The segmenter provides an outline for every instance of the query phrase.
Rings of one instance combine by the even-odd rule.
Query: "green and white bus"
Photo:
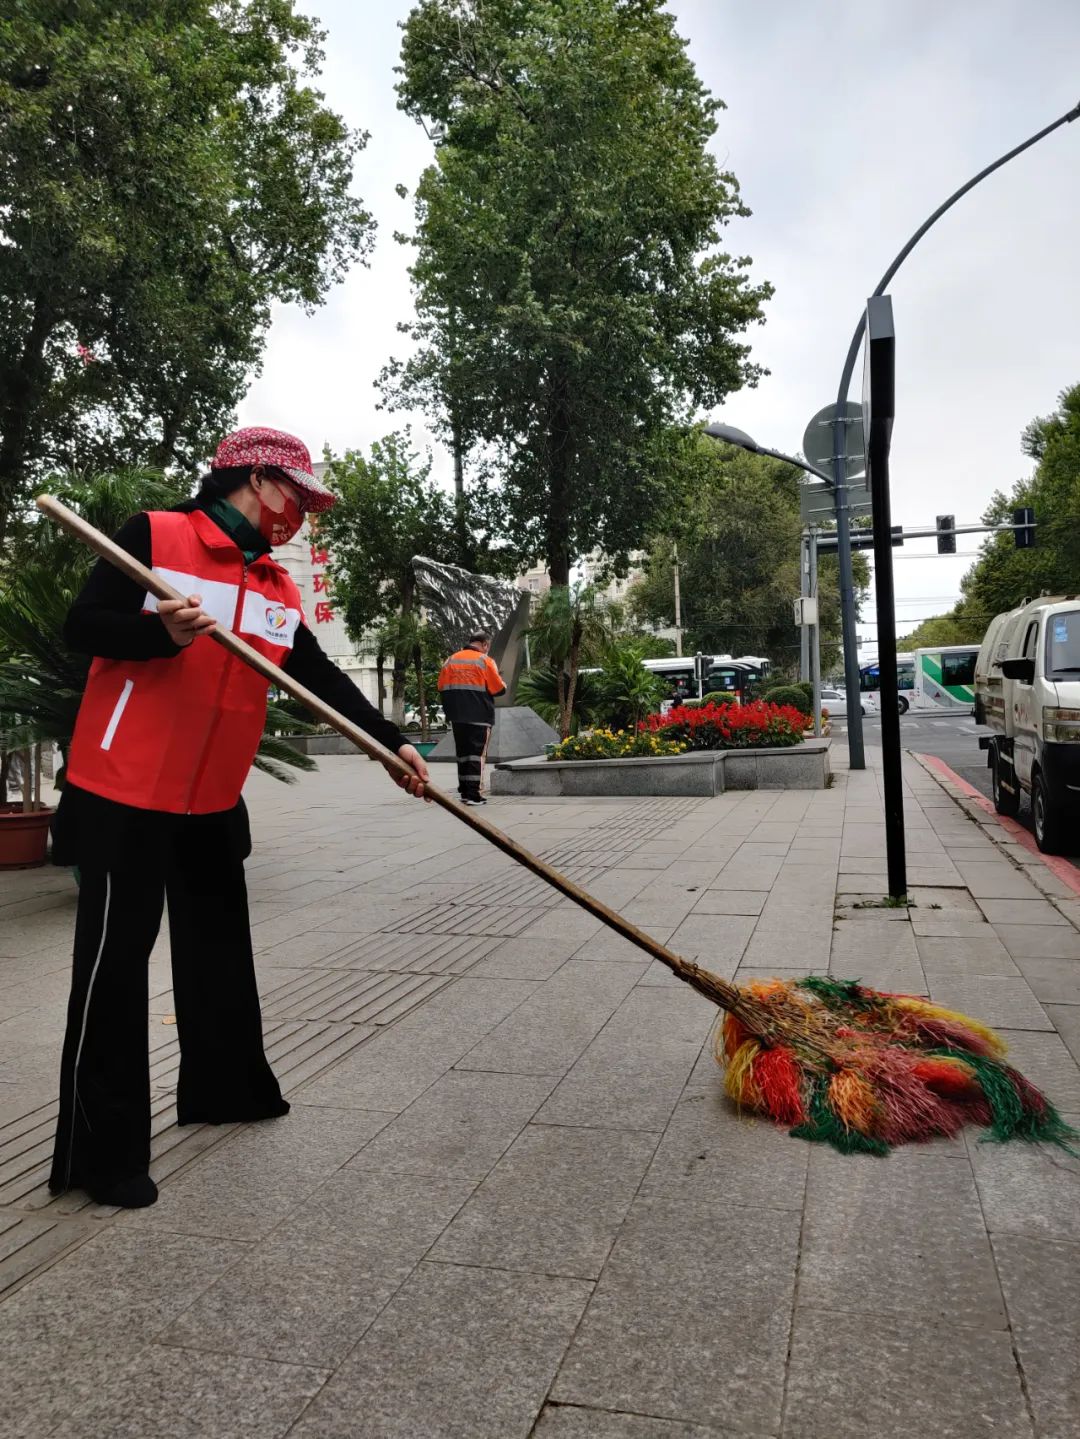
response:
[[[974,672],[979,645],[965,645],[922,648],[897,654],[897,672],[899,709],[902,714],[910,710],[945,710],[971,712],[974,706]],[[860,669],[861,698],[864,713],[878,711],[880,695],[880,677],[876,662]]]
[[[979,652],[979,645],[937,645],[927,649],[910,649],[896,655],[896,685],[899,690],[900,715],[912,709],[948,709],[971,712],[975,707],[975,660]],[[874,714],[879,706],[882,683],[876,664],[863,666],[859,673],[863,714]]]
[[[974,707],[974,686],[975,664],[979,651],[979,644],[917,649],[911,652],[915,663],[915,675],[911,705],[917,709],[940,709],[971,712]]]

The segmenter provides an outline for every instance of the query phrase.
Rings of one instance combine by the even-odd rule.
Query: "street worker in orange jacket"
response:
[[[167,898],[175,1011],[181,1052],[176,1104],[179,1124],[247,1122],[287,1114],[289,1107],[265,1057],[243,866],[252,846],[242,791],[264,729],[268,682],[204,635],[216,623],[226,626],[409,763],[416,778],[395,781],[418,796],[428,775],[422,758],[323,652],[305,622],[298,587],[270,553],[298,533],[306,514],[326,510],[335,499],[314,475],[308,451],[300,441],[279,431],[254,427],[224,438],[196,499],[169,511],[137,514],[115,536],[122,546],[187,596],[186,601],[160,601],[101,560],[68,615],[64,634],[71,648],[95,656],[81,703],[54,828],[54,861],[81,869],[72,984],[61,1072],[60,1107],[50,1184],[53,1193],[82,1187],[99,1203],[142,1208],[158,1197],[149,1173],[151,1108],[147,1026],[149,961]]]
[[[464,648],[452,655],[444,664],[438,678],[438,687],[444,711],[452,726],[456,749],[459,790],[462,801],[471,806],[486,804],[481,791],[483,763],[494,718],[494,699],[505,692],[505,686],[494,661],[489,657],[490,637],[481,631],[470,636]]]

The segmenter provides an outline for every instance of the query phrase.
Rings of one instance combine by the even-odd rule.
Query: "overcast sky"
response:
[[[810,415],[834,398],[847,345],[865,299],[910,233],[963,181],[1080,100],[1080,0],[757,0],[672,0],[670,7],[704,83],[728,104],[713,143],[719,161],[736,174],[752,216],[727,228],[725,245],[754,259],[754,273],[777,287],[763,326],[750,332],[755,357],[772,372],[757,388],[731,395],[722,416],[777,449],[798,451]],[[920,527],[945,511],[975,523],[995,489],[1009,486],[1030,467],[1018,444],[1027,421],[1053,409],[1058,392],[1080,380],[1080,297],[1076,258],[1080,233],[1080,126],[1079,122],[1058,131],[965,197],[920,243],[891,285],[897,329],[898,385],[892,468],[894,523]],[[400,420],[377,410],[373,381],[390,354],[404,352],[396,324],[411,313],[407,251],[393,242],[394,230],[411,228],[411,202],[398,199],[394,185],[412,187],[431,153],[423,132],[396,109],[393,71],[409,0],[304,0],[329,32],[323,85],[329,104],[372,137],[356,168],[356,189],[380,224],[371,266],[356,269],[314,316],[284,307],[275,313],[263,371],[241,407],[241,423],[270,423],[302,433],[314,451],[365,446]],[[970,558],[936,558],[933,540],[895,551],[899,626],[948,608]],[[960,537],[959,551],[973,551],[978,537]],[[860,630],[872,642],[871,608]]]

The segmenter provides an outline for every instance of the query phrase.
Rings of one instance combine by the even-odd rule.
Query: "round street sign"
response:
[[[823,408],[813,416],[804,433],[802,449],[806,459],[830,475],[833,470],[833,421],[838,412],[835,402]],[[863,434],[863,405],[849,400],[844,406],[845,462],[845,478],[850,479],[865,472],[865,460]]]

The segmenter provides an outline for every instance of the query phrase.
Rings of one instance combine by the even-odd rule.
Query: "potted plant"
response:
[[[28,868],[43,864],[46,856],[49,827],[54,809],[42,803],[42,745],[38,743],[18,751],[4,754],[0,769],[4,776],[3,794],[0,798],[0,869]],[[8,799],[10,780],[14,774],[21,780],[21,795],[14,802]]]

